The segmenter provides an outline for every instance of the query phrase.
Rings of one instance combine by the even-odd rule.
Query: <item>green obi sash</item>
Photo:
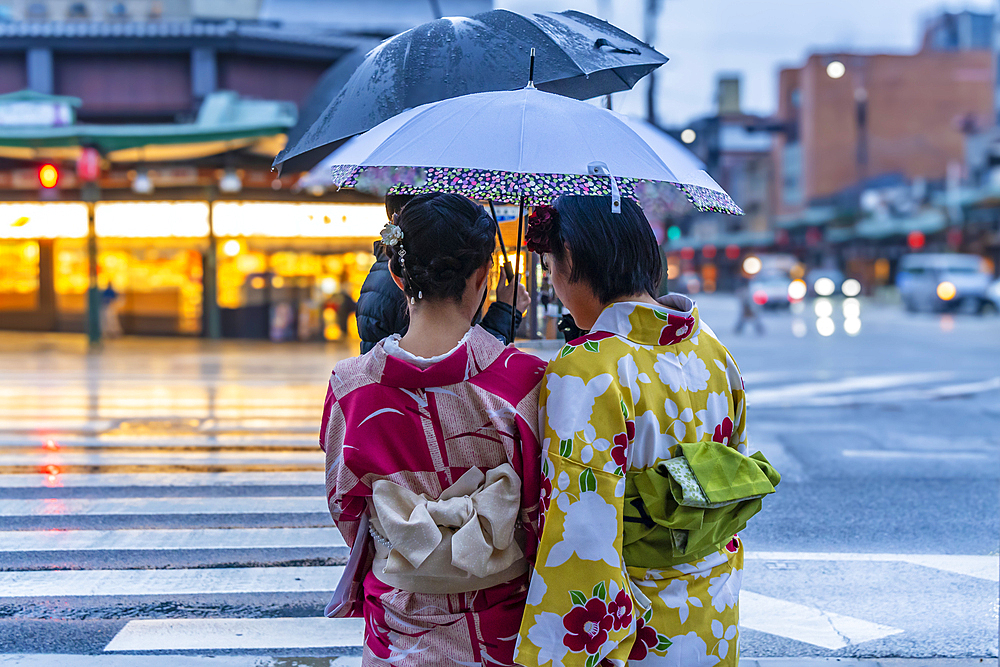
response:
[[[725,445],[711,441],[682,443],[672,448],[678,454],[650,469],[626,472],[624,515],[624,560],[631,567],[661,568],[698,560],[719,550],[733,538],[762,507],[762,496],[773,493],[781,477],[762,454],[757,452],[748,457]]]

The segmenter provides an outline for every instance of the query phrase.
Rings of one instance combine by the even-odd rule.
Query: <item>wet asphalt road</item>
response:
[[[281,345],[153,339],[112,340],[100,353],[87,354],[80,337],[0,334],[0,653],[144,654],[152,652],[286,656],[358,655],[357,629],[339,625],[318,647],[307,639],[347,556],[324,508],[321,459],[315,440],[327,374],[337,359],[356,352],[352,345]],[[700,299],[702,316],[730,348],[746,377],[751,442],[783,472],[783,484],[743,535],[749,556],[744,573],[742,649],[744,656],[984,657],[997,655],[998,481],[1000,477],[1000,318],[909,316],[890,306],[861,302],[861,329],[855,336],[844,332],[841,301],[834,301],[834,334],[819,335],[811,302],[802,313],[767,313],[765,335],[731,333],[737,307],[723,296]],[[179,637],[161,624],[173,619],[274,619],[301,619],[294,629],[255,625],[245,633],[192,626]],[[270,637],[270,646],[250,646],[248,634]]]

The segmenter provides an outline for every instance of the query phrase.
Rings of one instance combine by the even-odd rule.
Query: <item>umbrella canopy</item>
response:
[[[522,89],[527,79],[528,54],[533,47],[536,51],[535,83],[540,89],[581,100],[631,88],[638,80],[668,60],[665,56],[628,34],[590,15],[574,11],[523,15],[505,10],[494,10],[466,18],[444,18],[424,24],[389,39],[373,49],[307,132],[278,155],[274,165],[285,163],[291,168],[312,167],[318,160],[315,153],[333,143],[372,128],[404,110],[435,101],[478,92]]]
[[[338,152],[339,163],[331,166],[334,186],[354,187],[371,172],[393,174],[391,168],[420,168],[406,170],[390,191],[405,193],[448,191],[480,199],[537,204],[549,203],[562,194],[609,195],[617,189],[635,199],[635,186],[644,181],[671,183],[683,191],[697,209],[741,215],[740,207],[705,174],[686,183],[622,116],[596,106],[529,87],[518,91],[478,93],[424,105],[391,119],[357,138],[348,151]],[[594,175],[594,165],[598,163],[616,179],[614,185],[606,175]],[[690,156],[678,171],[692,171]],[[715,187],[705,187],[705,177]]]

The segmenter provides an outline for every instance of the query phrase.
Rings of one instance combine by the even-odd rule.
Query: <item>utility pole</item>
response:
[[[661,0],[645,0],[644,33],[644,40],[650,47],[655,48],[657,28]],[[656,93],[655,78],[656,72],[655,70],[648,75],[647,94],[647,121],[656,127]]]
[[[439,19],[443,17],[443,15],[440,4],[440,0],[429,0],[433,14],[435,19]]]

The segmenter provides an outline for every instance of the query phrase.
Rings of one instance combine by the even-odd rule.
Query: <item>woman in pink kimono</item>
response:
[[[377,344],[367,355],[338,362],[331,378],[323,415],[321,443],[326,452],[328,506],[337,525],[360,562],[345,602],[327,614],[367,619],[363,665],[511,665],[527,588],[527,574],[536,549],[540,490],[540,455],[536,429],[538,393],[544,365],[539,359],[506,347],[480,327],[470,325],[484,301],[494,248],[495,224],[480,206],[459,195],[435,193],[415,197],[383,232],[392,274],[409,301],[410,327],[404,336],[395,335]]]

